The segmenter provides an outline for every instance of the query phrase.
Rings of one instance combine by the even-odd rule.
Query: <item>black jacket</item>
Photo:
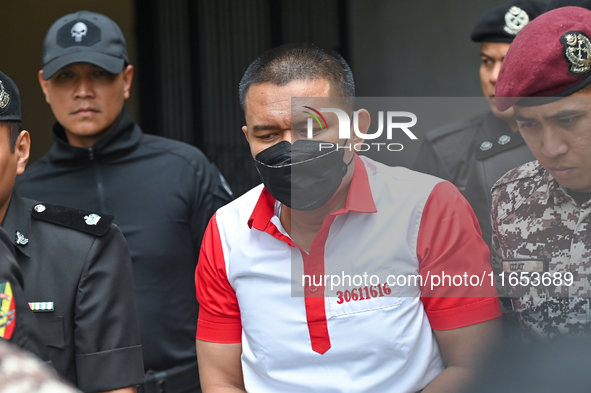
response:
[[[197,148],[183,143],[152,135],[145,135],[124,110],[114,129],[90,148],[77,148],[68,144],[63,128],[57,123],[53,130],[55,143],[46,155],[26,169],[25,173],[17,178],[16,188],[21,195],[53,203],[89,210],[96,210],[115,216],[115,221],[126,238],[132,259],[145,369],[161,371],[195,361],[195,337],[198,308],[195,292],[194,275],[203,233],[210,218],[217,209],[232,199],[218,171]]]
[[[24,278],[26,299],[31,303],[52,363],[56,370],[68,380],[86,392],[105,391],[135,385],[143,381],[142,355],[134,295],[130,258],[123,236],[117,227],[111,223],[112,217],[41,203],[22,198],[13,193],[2,227],[8,233],[21,235],[14,238],[17,260]]]

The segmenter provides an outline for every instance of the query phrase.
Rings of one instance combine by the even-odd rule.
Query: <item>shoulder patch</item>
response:
[[[493,185],[492,189],[494,189],[513,182],[516,181],[534,177],[544,170],[537,160],[529,162],[512,169],[508,172],[502,177]]]
[[[10,282],[0,282],[0,338],[9,339],[11,338],[15,328],[16,320],[16,309],[12,289]]]
[[[52,223],[53,224],[69,228],[96,236],[102,236],[106,234],[109,229],[111,224],[114,219],[114,216],[103,214],[99,214],[89,211],[81,210],[62,206],[43,203],[38,203],[32,207],[31,215],[36,219]]]

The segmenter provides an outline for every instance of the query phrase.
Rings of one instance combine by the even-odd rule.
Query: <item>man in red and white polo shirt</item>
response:
[[[391,168],[357,155],[351,146],[362,142],[370,122],[368,111],[358,110],[359,132],[340,140],[337,115],[314,116],[315,100],[329,100],[333,106],[351,114],[351,101],[330,97],[355,97],[352,72],[340,55],[306,44],[282,46],[265,53],[251,64],[240,83],[240,96],[246,119],[243,130],[264,183],[216,212],[205,234],[196,275],[197,296],[201,306],[197,331],[197,351],[203,392],[420,392],[457,392],[471,376],[498,335],[500,310],[492,278],[488,249],[480,235],[479,225],[469,205],[451,183],[402,168]],[[311,97],[302,111],[318,118],[313,124],[292,116],[292,97]],[[307,125],[314,127],[312,138],[308,138]],[[448,286],[440,283],[449,277]]]

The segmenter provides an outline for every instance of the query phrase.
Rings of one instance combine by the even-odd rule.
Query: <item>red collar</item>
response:
[[[348,190],[346,202],[344,207],[330,214],[330,216],[340,215],[352,211],[363,213],[376,213],[377,211],[371,191],[367,171],[364,163],[359,156],[355,153],[355,167],[351,182]],[[264,232],[270,222],[271,218],[274,216],[276,199],[264,188],[248,221],[249,228],[254,228]]]

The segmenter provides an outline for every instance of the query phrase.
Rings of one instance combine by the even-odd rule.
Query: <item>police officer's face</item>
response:
[[[16,176],[23,173],[29,156],[30,142],[28,131],[22,131],[16,141],[14,152],[10,148],[10,130],[6,123],[0,121],[0,223],[1,223],[7,210]]]
[[[521,133],[532,152],[541,165],[564,187],[573,191],[584,192],[591,192],[591,93],[585,92],[578,92],[568,97],[542,106],[526,107],[515,106],[515,116]]]
[[[481,44],[481,63],[479,72],[482,90],[484,95],[491,110],[498,118],[510,118],[513,114],[512,110],[506,111],[501,113],[497,110],[494,102],[496,82],[501,68],[502,63],[510,46],[510,43],[500,43],[486,42]]]
[[[74,146],[81,147],[89,147],[110,132],[122,111],[124,102],[129,96],[133,72],[133,68],[130,64],[120,74],[112,74],[97,66],[87,63],[73,63],[61,69],[47,81],[43,80],[41,71],[39,71],[39,79],[46,101],[50,105],[54,115],[59,123],[64,127],[69,143]]]

